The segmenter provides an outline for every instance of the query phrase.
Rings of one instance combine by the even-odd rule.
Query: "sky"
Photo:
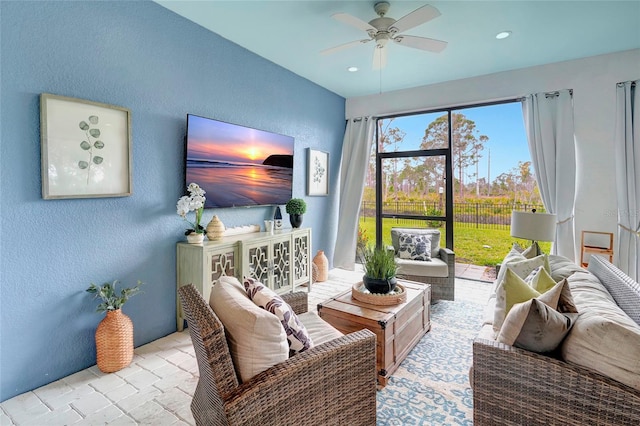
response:
[[[293,138],[277,134],[192,115],[189,115],[187,134],[187,159],[192,160],[213,160],[217,161],[261,164],[269,155],[276,154],[293,155]]]
[[[503,104],[463,109],[454,111],[464,115],[469,119],[475,122],[477,132],[475,136],[486,135],[489,139],[484,145],[485,149],[481,153],[481,158],[479,164],[479,177],[486,179],[489,172],[488,165],[490,154],[490,178],[492,182],[500,174],[509,172],[518,165],[519,161],[531,161],[524,125],[521,102]],[[417,149],[422,141],[424,131],[430,122],[443,114],[443,112],[436,113],[399,117],[394,120],[394,125],[399,127],[406,133],[402,150]],[[467,170],[467,174],[475,173],[475,166]]]

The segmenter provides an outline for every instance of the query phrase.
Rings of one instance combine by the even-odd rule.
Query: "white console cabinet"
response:
[[[184,285],[193,284],[203,296],[205,300],[209,300],[211,289],[216,280],[222,276],[234,276],[242,281],[243,277],[252,277],[279,293],[291,292],[296,286],[306,284],[309,291],[311,287],[311,230],[308,228],[279,230],[272,233],[261,232],[237,235],[226,237],[219,241],[208,241],[198,244],[190,244],[182,241],[177,244],[177,289]],[[177,294],[177,328],[180,332],[184,326],[181,302]]]

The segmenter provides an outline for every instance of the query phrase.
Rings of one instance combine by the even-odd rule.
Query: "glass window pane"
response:
[[[388,158],[382,159],[382,190],[383,214],[430,216],[445,216],[446,211],[445,194],[445,156],[422,156],[418,157]]]
[[[440,149],[448,147],[448,116],[446,112],[437,112],[390,118],[378,120],[378,146],[379,152],[397,152],[434,149]]]

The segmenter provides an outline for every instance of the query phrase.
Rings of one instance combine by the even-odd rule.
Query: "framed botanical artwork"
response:
[[[312,196],[326,196],[329,192],[329,182],[328,178],[329,168],[329,153],[309,148],[308,151],[308,166],[307,189],[307,195]]]
[[[106,104],[43,93],[40,97],[42,198],[47,199],[115,197],[129,196],[132,192],[131,170],[132,166],[131,139],[131,115],[128,109]]]

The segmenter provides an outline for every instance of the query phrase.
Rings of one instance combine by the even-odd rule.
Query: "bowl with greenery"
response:
[[[287,212],[290,216],[290,222],[293,228],[299,228],[302,223],[303,214],[305,213],[307,208],[306,203],[303,199],[299,198],[292,198],[287,202],[285,207]]]
[[[374,248],[370,247],[366,247],[362,252],[363,254],[362,263],[364,271],[363,282],[366,289],[373,293],[380,293],[385,294],[394,290],[397,282],[396,275],[398,267],[395,258],[394,251],[379,247]]]

